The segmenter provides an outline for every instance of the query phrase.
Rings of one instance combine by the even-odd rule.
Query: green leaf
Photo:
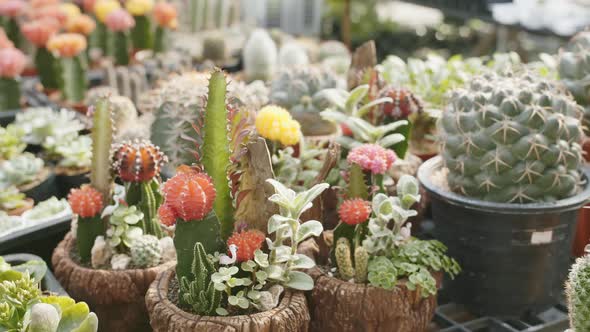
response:
[[[98,329],[98,318],[95,313],[91,312],[86,318],[79,326],[79,327],[71,331],[72,332],[96,332]]]
[[[82,324],[90,312],[88,305],[84,302],[80,302],[69,306],[62,309],[62,318],[59,325],[57,332],[69,332],[73,330]]]
[[[293,261],[293,265],[290,267],[293,269],[307,269],[311,268],[315,266],[315,261],[309,257],[305,255],[301,254],[296,254],[297,260]]]
[[[298,290],[305,291],[312,290],[314,286],[314,282],[312,278],[304,272],[298,271],[291,271],[288,276],[288,281],[283,286]]]
[[[396,129],[394,132],[395,133],[403,135],[405,138],[405,140],[398,143],[394,145],[392,149],[393,149],[398,157],[402,159],[404,158],[407,151],[409,147],[409,138],[411,134],[411,123],[408,122],[407,124]]]
[[[312,236],[318,236],[322,233],[323,229],[322,225],[319,221],[315,220],[310,220],[300,225],[297,233],[295,239],[296,243],[300,243],[306,239]]]

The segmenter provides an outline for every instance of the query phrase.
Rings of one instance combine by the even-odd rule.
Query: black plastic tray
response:
[[[61,295],[68,295],[61,285],[55,277],[50,270],[48,270],[41,282],[42,290]],[[12,265],[20,264],[32,260],[42,260],[41,257],[35,255],[29,254],[12,254],[8,255],[3,255],[5,261]]]
[[[57,245],[64,237],[69,230],[72,217],[71,215],[42,223],[16,231],[0,237],[0,255],[13,253],[28,252],[40,256],[50,267],[51,263],[51,256],[54,249]]]

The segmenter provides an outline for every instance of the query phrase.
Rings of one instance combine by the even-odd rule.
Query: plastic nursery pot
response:
[[[424,163],[418,171],[418,178],[429,194],[435,227],[433,236],[448,246],[448,255],[456,259],[462,267],[462,271],[457,278],[448,285],[449,296],[453,301],[466,305],[469,310],[476,314],[506,317],[516,317],[540,312],[558,303],[563,293],[563,287],[570,263],[571,245],[575,226],[580,207],[584,205],[590,197],[590,187],[587,183],[583,191],[575,196],[552,203],[511,204],[490,202],[467,198],[441,188],[432,181],[433,174],[442,168],[442,158],[436,157]],[[589,179],[589,172],[585,169],[585,182]]]
[[[376,287],[366,284],[357,284],[342,280],[328,275],[324,268],[316,266],[306,272],[315,280],[314,288],[309,297],[311,317],[311,332],[336,332],[353,331],[376,332],[417,332],[426,330],[435,313],[437,304],[436,296],[422,297],[417,290],[412,291],[407,288],[404,280],[400,280],[395,288],[391,290]],[[300,245],[299,252],[313,258],[319,265],[326,264],[330,249],[324,245],[321,251],[315,240],[311,238]],[[435,277],[439,283],[442,278],[441,273],[435,273]]]
[[[82,185],[90,182],[89,174],[89,170],[75,170],[59,167],[55,167],[56,179],[60,198],[61,197],[67,197],[67,196],[72,188],[78,188]]]
[[[169,331],[182,332],[196,331],[219,332],[231,331],[236,332],[272,332],[276,331],[287,332],[307,332],[310,319],[305,296],[299,292],[293,292],[288,290],[283,294],[278,306],[271,310],[250,315],[230,316],[225,317],[219,316],[201,316],[189,313],[179,308],[171,299],[177,289],[171,288],[171,281],[176,282],[174,265],[161,272],[150,286],[145,298],[150,318],[150,323],[154,332],[165,332]]]
[[[19,188],[26,196],[33,199],[37,203],[48,199],[58,194],[57,190],[56,179],[55,173],[48,169],[45,169],[41,177],[41,180],[32,183]]]
[[[52,258],[52,263],[55,275],[69,295],[77,300],[86,302],[98,316],[100,322],[99,331],[106,331],[110,332],[119,331],[149,331],[148,317],[144,299],[147,289],[158,273],[171,265],[171,262],[147,269],[109,270],[93,269],[80,264],[71,257],[76,249],[76,240],[70,231],[54,250]]]
[[[48,269],[45,275],[41,281],[41,289],[48,292],[61,295],[67,295],[67,294],[61,285],[57,280],[51,271]],[[28,261],[35,260],[42,261],[43,259],[38,256],[30,254],[18,253],[20,254],[11,254],[3,256],[6,262],[12,265],[16,265],[24,263]]]

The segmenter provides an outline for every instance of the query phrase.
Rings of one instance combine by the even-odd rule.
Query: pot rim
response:
[[[447,191],[434,184],[431,180],[433,171],[442,168],[442,157],[439,155],[425,162],[419,167],[417,176],[421,184],[430,195],[454,205],[469,209],[500,214],[538,214],[559,213],[578,209],[590,201],[590,186],[589,182],[590,176],[590,167],[582,167],[580,170],[586,183],[585,188],[576,195],[550,203],[526,203],[522,204],[516,203],[503,203],[489,202],[460,195],[453,192]]]

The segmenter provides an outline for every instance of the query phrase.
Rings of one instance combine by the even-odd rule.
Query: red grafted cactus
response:
[[[67,198],[73,212],[80,217],[85,218],[90,218],[96,216],[103,210],[102,196],[97,190],[87,184],[78,189],[72,189],[69,194]]]
[[[158,210],[158,216],[161,224],[170,227],[175,225],[177,217],[173,209],[169,204],[165,203],[160,206]]]
[[[338,211],[341,220],[345,223],[351,225],[356,225],[364,222],[368,219],[371,212],[371,208],[369,202],[359,198],[354,199],[349,199],[344,201],[341,205]]]
[[[194,171],[189,171],[177,174],[166,182],[163,189],[165,200],[175,214],[185,221],[201,220],[211,212],[216,195],[216,191],[211,178],[207,174]]]
[[[113,168],[123,182],[145,182],[150,180],[159,175],[162,167],[167,161],[167,157],[162,153],[158,147],[148,141],[137,141],[131,142],[127,142],[120,144],[115,147]]]
[[[410,115],[414,113],[422,112],[423,108],[422,103],[411,91],[405,88],[401,88],[389,85],[379,91],[379,98],[389,97],[394,101],[392,102],[382,103],[379,107],[383,114],[396,120],[406,119]]]
[[[247,231],[234,232],[227,242],[228,247],[231,245],[235,245],[237,248],[237,261],[242,262],[254,259],[254,252],[262,247],[262,245],[265,240],[265,235],[261,232],[257,230],[247,230]],[[227,254],[231,254],[229,250]]]

